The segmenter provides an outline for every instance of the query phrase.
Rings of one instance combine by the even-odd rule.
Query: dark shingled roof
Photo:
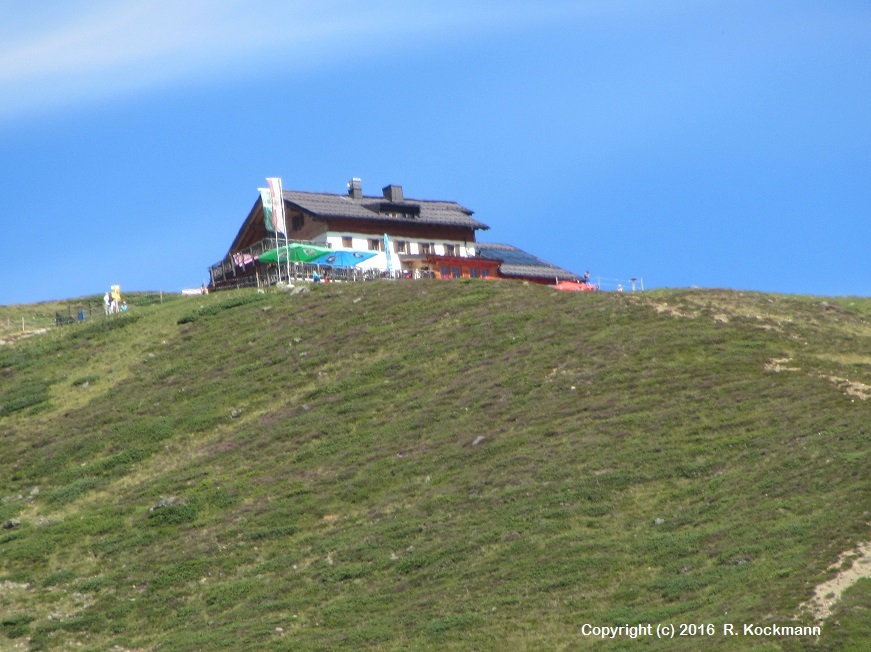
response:
[[[363,196],[359,200],[347,195],[284,190],[283,195],[285,201],[305,212],[317,217],[328,217],[358,219],[381,219],[400,222],[424,224],[470,227],[474,229],[489,229],[487,225],[472,218],[472,211],[454,202],[407,199],[397,202],[390,202],[383,197]],[[390,217],[382,212],[387,210],[403,216]]]
[[[578,275],[553,265],[512,245],[493,243],[479,243],[475,244],[478,257],[502,261],[499,270],[503,276],[510,277],[542,278],[564,280],[579,280]]]

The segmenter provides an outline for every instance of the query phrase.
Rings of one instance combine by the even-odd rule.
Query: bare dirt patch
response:
[[[772,358],[769,362],[765,364],[765,370],[771,372],[794,371],[799,371],[799,368],[786,366],[793,360],[789,357],[782,358]]]
[[[36,329],[38,330],[9,333],[0,337],[0,345],[13,344],[17,341],[22,339],[31,337],[35,335],[41,335],[49,332],[48,328]]]
[[[841,389],[847,394],[865,400],[871,397],[871,385],[858,382],[832,375],[824,375],[822,376],[831,382]]]
[[[663,302],[664,303],[653,303],[653,306],[657,313],[666,313],[673,317],[695,318],[699,315],[694,312],[684,311],[677,307],[671,306],[667,303]]]
[[[819,585],[815,589],[813,598],[800,605],[800,610],[809,610],[814,616],[817,621],[823,621],[830,615],[834,606],[838,601],[845,590],[861,579],[871,578],[871,542],[865,542],[858,545],[855,549],[843,552],[829,570],[835,570],[841,568],[847,560],[852,560],[851,567],[842,570],[833,578]]]

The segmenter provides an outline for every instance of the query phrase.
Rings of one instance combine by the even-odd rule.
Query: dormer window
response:
[[[411,204],[398,204],[382,202],[379,206],[378,211],[381,215],[389,218],[400,219],[414,219],[420,216],[420,206]]]

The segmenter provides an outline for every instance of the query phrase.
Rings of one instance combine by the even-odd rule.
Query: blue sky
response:
[[[559,0],[328,1],[204,0],[71,0],[63,3],[0,3],[0,220],[6,272],[0,285],[0,305],[101,293],[117,282],[125,290],[179,290],[205,281],[208,266],[222,258],[268,176],[281,176],[286,189],[343,192],[350,177],[362,177],[365,193],[378,194],[387,183],[401,184],[408,198],[457,200],[492,228],[478,239],[515,244],[559,266],[605,279],[606,286],[637,275],[648,288],[700,286],[821,295],[871,295],[871,4],[865,1]]]

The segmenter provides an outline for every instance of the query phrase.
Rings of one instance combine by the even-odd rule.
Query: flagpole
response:
[[[281,283],[281,263],[280,256],[281,254],[278,230],[274,228],[276,223],[274,213],[275,208],[274,197],[271,186],[270,184],[270,193],[273,216],[273,230],[275,238],[276,255],[277,277],[277,283]]]
[[[279,199],[281,222],[284,228],[284,233],[285,245],[288,254],[286,263],[287,277],[287,281],[288,285],[291,285],[291,264],[289,250],[289,240],[287,232],[287,222],[285,209],[285,205],[283,197],[283,188],[280,176],[277,180],[277,186]]]
[[[276,256],[278,278],[277,282],[280,283],[281,281],[281,270],[280,251],[280,247],[278,235],[277,230],[275,233],[275,242],[277,257]]]
[[[291,266],[289,250],[289,242],[286,232],[285,235],[285,246],[288,253],[286,265],[287,265],[287,281],[288,285],[291,285]],[[283,203],[283,197],[282,200]]]

